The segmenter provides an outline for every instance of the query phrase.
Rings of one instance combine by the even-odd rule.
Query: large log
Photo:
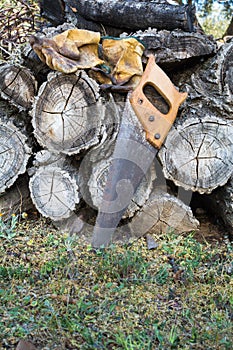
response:
[[[133,1],[127,0],[121,1],[109,0],[97,0],[93,1],[89,0],[62,0],[41,0],[40,3],[42,15],[50,19],[55,24],[61,24],[70,18],[70,12],[72,21],[79,28],[97,31],[110,35],[118,35],[124,31],[134,31],[138,29],[145,29],[149,27],[172,30],[178,28],[188,31],[194,31],[195,13],[195,6],[177,6],[171,5],[165,1],[158,0],[150,1],[146,0],[142,1]],[[68,9],[68,14],[65,9],[65,4]],[[76,23],[74,19],[76,16]]]
[[[157,1],[139,1],[135,2],[133,1],[97,0],[93,1],[89,0],[81,0],[77,1],[73,0],[66,0],[65,3],[72,7],[73,10],[86,19],[101,23],[104,25],[108,25],[119,28],[126,28],[130,30],[145,29],[149,27],[172,30],[178,28],[188,31],[193,31],[193,24],[195,20],[195,8],[191,6],[176,6],[165,3],[160,3]]]
[[[177,119],[174,130],[168,136],[163,149],[161,150],[160,155],[166,177],[172,180],[178,185],[188,189],[202,193],[206,193],[210,192],[217,187],[225,184],[232,174],[233,156],[233,128],[232,117],[233,113],[231,68],[232,62],[233,40],[221,47],[216,56],[210,59],[201,67],[196,72],[191,75],[190,80],[183,81],[183,87],[189,93],[188,98],[182,107],[182,113]],[[182,75],[179,83],[182,84]],[[183,77],[187,78],[187,74]]]
[[[172,180],[175,184],[188,190],[197,191],[201,193],[209,193],[217,187],[225,184],[232,174],[233,158],[233,126],[231,122],[216,118],[212,115],[201,116],[203,111],[194,111],[195,118],[189,118],[181,124],[176,126],[169,134],[164,145],[160,153],[160,158],[163,166],[163,170],[166,178]]]
[[[59,152],[70,155],[78,153],[82,150],[88,149],[99,142],[100,130],[103,114],[103,108],[98,91],[98,87],[97,83],[87,76],[84,71],[78,71],[77,74],[72,74],[68,75],[56,73],[50,73],[47,81],[41,86],[32,111],[32,122],[34,129],[34,134],[40,145],[53,152]]]

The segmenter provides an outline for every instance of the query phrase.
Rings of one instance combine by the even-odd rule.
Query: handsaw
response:
[[[152,54],[148,60],[147,65],[139,84],[134,91],[129,94],[124,110],[109,170],[101,204],[98,209],[98,213],[93,233],[92,246],[96,248],[104,247],[110,244],[114,237],[114,233],[133,196],[156,156],[175,120],[179,107],[187,97],[187,93],[179,92],[165,73],[155,62],[155,58]],[[157,109],[147,98],[144,93],[144,89],[148,85],[152,86],[164,99],[169,107],[168,113],[164,114]],[[136,116],[140,122],[139,125],[131,122]],[[140,126],[145,130],[145,136]]]

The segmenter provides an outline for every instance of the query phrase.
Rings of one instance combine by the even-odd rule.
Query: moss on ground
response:
[[[23,338],[32,342],[40,349],[232,349],[233,336],[232,322],[233,314],[232,278],[233,268],[232,262],[233,248],[230,242],[199,242],[192,233],[178,236],[171,232],[164,235],[153,236],[159,246],[153,250],[148,250],[145,240],[141,239],[128,246],[112,246],[108,249],[95,251],[89,246],[83,244],[78,238],[61,235],[43,220],[26,220],[16,227],[11,235],[2,235],[0,241],[0,349],[14,348],[19,340]]]

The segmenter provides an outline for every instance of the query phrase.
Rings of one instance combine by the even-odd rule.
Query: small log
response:
[[[55,153],[61,153],[70,155],[79,153],[79,152],[99,143],[100,130],[103,113],[103,105],[99,96],[97,83],[93,80],[83,71],[78,71],[77,74],[72,74],[68,75],[57,73],[53,73],[49,74],[48,81],[41,86],[33,107],[32,114],[32,122],[34,129],[34,134],[40,145]]]
[[[15,65],[7,63],[0,65],[0,93],[1,97],[8,100],[20,110],[26,110],[30,109],[36,93],[37,87],[37,83],[33,75],[29,69]]]
[[[155,1],[136,1],[138,2],[127,0],[123,1],[107,0],[97,0],[94,2],[90,0],[65,0],[65,3],[71,7],[73,11],[88,20],[119,28],[129,29],[130,31],[140,29],[145,29],[149,27],[172,30],[178,28],[188,31],[193,31],[193,26],[195,19],[195,7],[191,6],[175,6],[163,2],[162,4]]]
[[[176,185],[181,186],[187,190],[197,191],[200,193],[209,193],[217,187],[225,184],[232,174],[233,156],[233,126],[231,122],[227,121],[208,115],[203,118],[201,110],[193,110],[195,118],[189,118],[175,127],[168,135],[164,145],[159,154],[160,159],[162,163],[164,173],[166,178],[172,180]]]
[[[48,217],[53,220],[61,220],[67,218],[72,215],[76,205],[79,203],[80,196],[79,195],[78,188],[75,177],[73,173],[73,168],[71,171],[65,170],[61,167],[55,165],[42,166],[37,169],[34,174],[31,178],[29,184],[30,191],[32,200],[34,204],[37,209],[43,216]],[[57,159],[58,163],[62,159]]]
[[[177,198],[165,192],[154,189],[150,197],[145,204],[141,209],[134,217],[132,221],[129,225],[129,228],[132,236],[140,237],[146,234],[164,233],[164,234],[171,230],[178,234],[178,233],[182,233],[187,232],[198,230],[199,222],[195,218],[190,208]]]
[[[31,200],[28,184],[29,180],[27,175],[25,174],[18,178],[12,187],[2,194],[0,196],[0,212],[2,215],[3,219],[7,219],[6,220],[10,219],[11,215],[14,214],[19,215],[17,214],[22,214],[23,212],[27,212],[35,208]]]
[[[139,31],[133,34],[137,38],[142,41],[146,49],[143,54],[143,61],[147,63],[147,59],[151,54],[155,55],[156,61],[159,64],[168,66],[174,69],[174,65],[189,63],[191,59],[203,57],[207,57],[215,54],[217,50],[217,46],[216,42],[205,34],[184,32],[180,30],[175,30],[170,32],[166,30],[157,31],[156,29],[148,29],[144,31]]]
[[[0,193],[2,193],[8,188],[12,186],[20,174],[23,174],[26,170],[27,165],[29,158],[31,154],[31,150],[26,143],[27,139],[25,135],[21,133],[21,131],[12,124],[0,121],[0,169]]]

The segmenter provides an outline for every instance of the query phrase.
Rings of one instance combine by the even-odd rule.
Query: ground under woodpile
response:
[[[94,251],[75,237],[60,234],[43,219],[23,219],[13,227],[18,218],[13,217],[12,223],[6,228],[1,222],[0,253],[0,349],[15,349],[19,339],[29,340],[39,349],[231,349],[232,343],[233,297],[232,299],[233,250],[232,243],[225,237],[220,239],[217,231],[208,228],[206,236],[205,229],[197,233],[176,236],[172,231],[164,235],[153,236],[156,243],[155,249],[148,251],[146,242],[143,238],[128,246],[112,246],[108,249]]]

